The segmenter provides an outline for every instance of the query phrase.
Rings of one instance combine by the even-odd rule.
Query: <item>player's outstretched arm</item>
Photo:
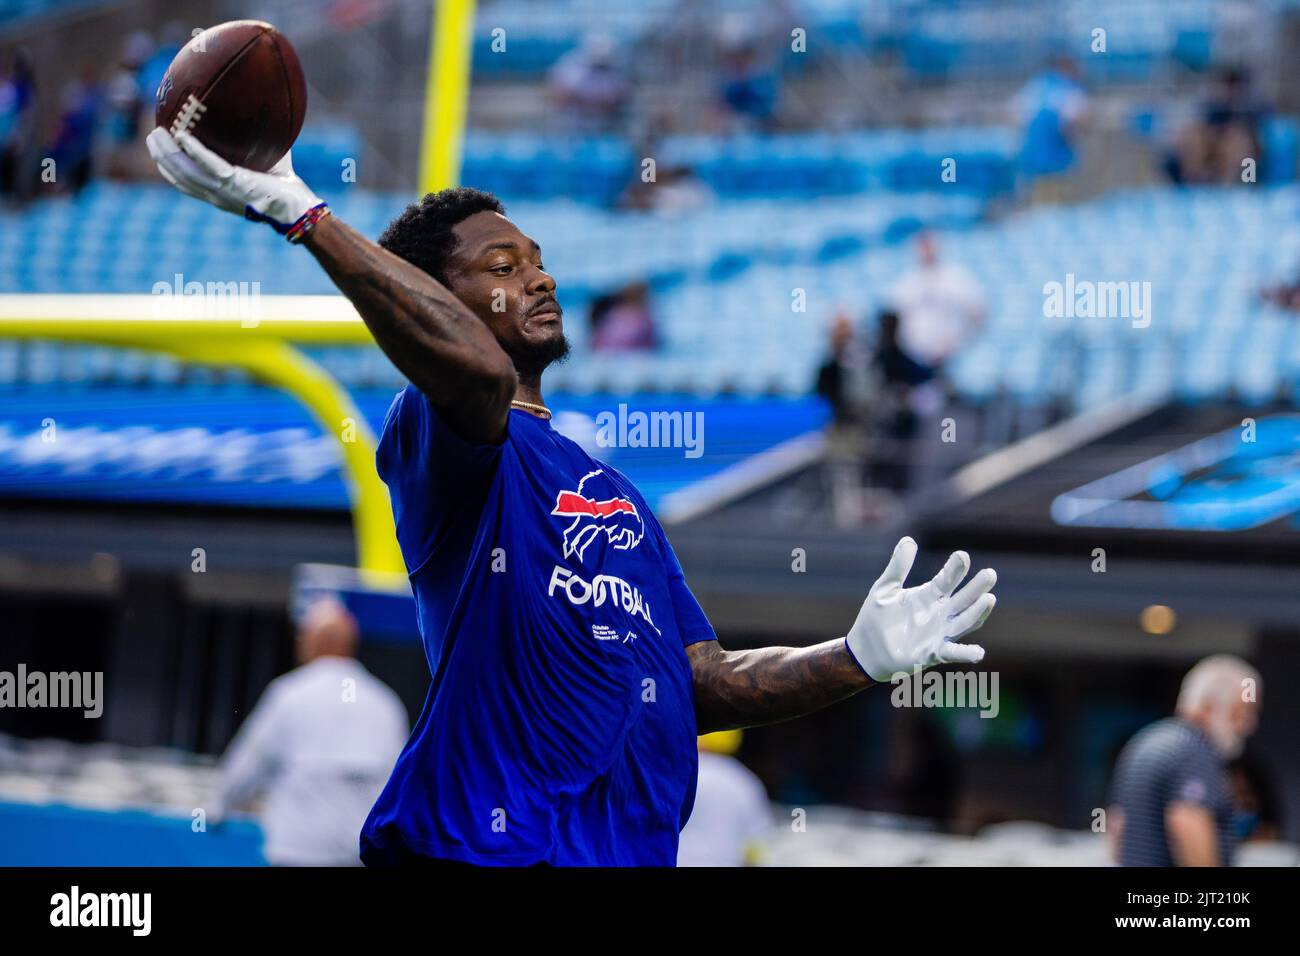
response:
[[[266,222],[290,240],[307,246],[340,290],[350,299],[383,350],[398,369],[431,400],[461,437],[474,442],[496,442],[502,437],[517,382],[513,364],[486,326],[449,291],[428,274],[377,245],[329,214],[328,207],[293,171],[289,154],[266,174],[231,165],[204,146],[190,132],[173,135],[159,127],[147,139],[149,150],[162,175],[181,191],[252,220]]]
[[[873,683],[853,659],[841,639],[803,648],[773,647],[742,651],[727,651],[712,639],[687,646],[693,677],[698,734],[777,722],[807,714],[850,697]]]
[[[902,587],[916,555],[917,544],[907,536],[898,543],[887,568],[871,588],[847,637],[806,648],[779,647],[727,652],[714,641],[699,642],[686,648],[693,672],[698,733],[772,723],[807,714],[844,699],[875,683],[884,683],[938,663],[977,662],[985,656],[983,647],[955,642],[983,625],[996,603],[991,590],[997,579],[992,569],[981,570],[960,590],[955,590],[969,571],[970,559],[963,551],[954,553],[933,580],[915,588]]]

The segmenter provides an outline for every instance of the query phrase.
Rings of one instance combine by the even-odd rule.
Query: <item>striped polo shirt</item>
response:
[[[1223,760],[1202,730],[1174,716],[1149,725],[1131,739],[1119,757],[1112,785],[1111,805],[1123,811],[1123,820],[1120,838],[1120,866],[1174,866],[1165,826],[1165,812],[1173,802],[1200,804],[1212,813],[1217,829],[1221,864],[1230,865],[1234,845],[1232,800]]]

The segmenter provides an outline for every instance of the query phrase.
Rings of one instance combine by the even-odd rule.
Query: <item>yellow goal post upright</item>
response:
[[[420,149],[419,188],[422,194],[458,185],[459,181],[472,65],[473,29],[476,7],[475,0],[434,0]]]
[[[71,342],[166,353],[188,363],[240,368],[264,384],[283,390],[306,408],[322,429],[338,439],[353,518],[358,568],[377,586],[399,584],[389,577],[404,578],[404,567],[396,540],[388,492],[374,469],[375,437],[348,392],[297,346],[353,345],[373,347],[373,339],[352,305],[342,296],[259,296],[254,313],[188,316],[184,301],[153,295],[0,295],[0,338]]]

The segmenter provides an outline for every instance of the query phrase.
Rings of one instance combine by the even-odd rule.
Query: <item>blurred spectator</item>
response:
[[[1200,117],[1178,133],[1174,153],[1166,160],[1166,172],[1175,184],[1217,183],[1226,184],[1241,182],[1242,161],[1248,157],[1256,160],[1257,166],[1262,166],[1259,126],[1266,113],[1266,106],[1254,94],[1249,75],[1244,69],[1230,68],[1216,73],[1210,95],[1200,108]]]
[[[623,352],[655,349],[658,344],[656,329],[650,307],[648,283],[642,281],[632,283],[608,295],[600,297],[592,303],[590,317],[591,334],[590,345],[594,352]]]
[[[101,103],[101,91],[96,81],[94,64],[84,64],[77,78],[69,81],[62,94],[61,111],[53,138],[46,153],[55,163],[55,191],[62,193],[77,193],[88,183],[92,173],[92,152]]]
[[[142,119],[146,103],[152,101],[141,86],[142,68],[153,51],[153,42],[146,32],[134,32],[126,39],[120,62],[109,78],[105,93],[105,113],[102,138],[103,172],[109,179],[129,180],[143,177],[145,154],[142,144]]]
[[[912,388],[929,383],[934,377],[935,373],[933,368],[914,359],[902,346],[899,340],[900,319],[897,313],[891,310],[883,310],[878,317],[878,335],[876,348],[873,357],[873,363],[879,374],[882,383],[887,390],[897,390],[904,395]]]
[[[867,375],[867,360],[857,345],[852,320],[841,312],[833,320],[830,327],[830,341],[829,354],[819,370],[815,387],[816,393],[827,401],[832,411],[832,424],[859,430],[865,424],[868,407],[870,387]]]
[[[715,197],[708,185],[698,178],[690,167],[683,165],[671,165],[657,168],[655,181],[649,182],[642,181],[639,172],[620,197],[617,204],[620,208],[646,211],[665,212],[689,211],[698,209],[711,203]]]
[[[1260,301],[1290,312],[1300,314],[1300,278],[1294,278],[1288,281],[1263,286],[1258,293]],[[1289,388],[1286,379],[1278,385],[1283,389]]]
[[[1068,197],[1065,176],[1075,164],[1075,138],[1088,109],[1088,98],[1079,78],[1077,65],[1070,57],[1060,56],[1055,58],[1046,70],[1031,79],[1014,98],[1013,111],[1022,136],[1017,162],[1019,172],[1032,187],[1031,201],[1060,201]]]
[[[885,296],[900,320],[899,343],[906,353],[938,374],[948,362],[985,323],[985,296],[974,274],[961,264],[940,262],[938,245],[933,233],[926,231],[917,236],[918,267],[900,277]]]
[[[36,118],[35,103],[35,82],[29,55],[25,50],[19,49],[13,53],[0,78],[0,197],[21,198],[27,194],[28,185],[26,181],[27,158],[33,142]]]
[[[1264,287],[1260,291],[1261,299],[1288,311],[1300,312],[1300,280],[1296,280],[1289,283],[1280,283],[1276,285]]]
[[[620,122],[630,95],[631,85],[626,68],[619,61],[619,51],[613,38],[600,34],[593,34],[579,47],[562,56],[551,69],[547,79],[548,92],[551,100],[560,112],[563,127],[570,132],[592,133],[609,131]]]
[[[1300,277],[1286,282],[1278,283],[1262,287],[1258,294],[1261,301],[1292,313],[1300,314]],[[1290,379],[1285,378],[1279,384],[1280,389],[1287,390]]]
[[[722,62],[718,84],[718,100],[724,111],[724,122],[729,132],[769,132],[774,128],[778,94],[778,78],[774,67],[761,56],[757,45],[750,37],[738,33],[721,38],[721,56]]]
[[[863,515],[861,470],[868,445],[868,417],[870,409],[871,386],[867,358],[857,344],[852,321],[845,314],[838,314],[830,326],[830,353],[819,369],[815,385],[815,392],[829,404],[832,414],[826,433],[825,473],[836,524],[841,527],[850,527],[860,523]]]
[[[1237,758],[1257,726],[1261,681],[1258,672],[1246,662],[1228,655],[1215,655],[1199,661],[1183,679],[1174,717],[1155,722],[1138,733],[1123,749],[1114,774],[1108,828],[1117,862],[1123,866],[1230,866],[1235,843],[1233,795],[1224,763]]]
[[[1278,797],[1272,780],[1263,765],[1249,756],[1243,756],[1229,764],[1228,772],[1236,814],[1234,820],[1234,832],[1238,842],[1275,841],[1279,839],[1282,831]]]
[[[297,632],[297,654],[302,666],[274,680],[243,724],[221,761],[219,794],[214,818],[265,794],[262,824],[265,835],[264,856],[273,865],[359,865],[359,835],[363,822],[386,781],[410,731],[405,710],[396,694],[354,659],[359,637],[356,621],[337,601],[323,600],[310,606]]]
[[[906,490],[911,481],[912,452],[919,428],[918,404],[924,409],[927,403],[914,401],[914,390],[930,384],[936,375],[931,367],[914,359],[899,342],[900,319],[896,312],[885,310],[878,317],[878,336],[871,363],[880,383],[879,398],[875,412],[876,438],[871,469],[873,484],[897,493]]]
[[[734,756],[740,745],[742,731],[734,730],[708,734],[698,738],[699,770],[695,801],[691,815],[680,835],[678,866],[722,866],[731,867],[757,864],[761,856],[760,841],[773,826],[771,807],[764,787],[759,778]]]
[[[651,199],[650,209],[659,212],[668,212],[696,210],[711,203],[714,197],[711,189],[688,165],[670,166],[661,172],[657,181],[649,192]]]

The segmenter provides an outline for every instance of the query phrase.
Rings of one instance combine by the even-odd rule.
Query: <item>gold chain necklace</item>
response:
[[[516,400],[511,400],[511,406],[537,413],[543,413],[548,419],[552,417],[552,413],[550,409],[543,405]]]

